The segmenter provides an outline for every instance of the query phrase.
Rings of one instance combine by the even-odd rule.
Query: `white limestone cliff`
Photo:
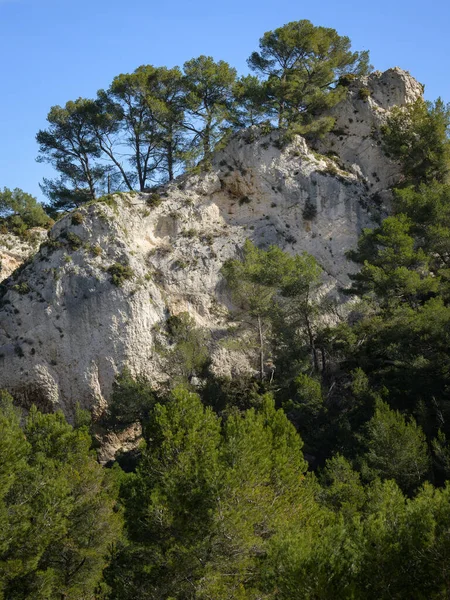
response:
[[[389,199],[389,187],[400,179],[399,167],[382,154],[379,131],[390,107],[411,102],[421,95],[423,89],[409,74],[397,68],[351,83],[347,99],[333,110],[337,119],[334,132],[319,144],[320,155],[312,150],[301,136],[283,147],[276,131],[266,135],[254,127],[236,134],[225,149],[215,155],[211,172],[183,177],[160,190],[161,202],[152,194],[116,195],[113,199],[88,205],[57,222],[31,262],[15,277],[8,279],[0,310],[0,388],[7,388],[25,407],[34,402],[47,409],[61,408],[70,420],[76,403],[100,413],[107,402],[115,376],[126,366],[135,374],[142,373],[157,382],[168,376],[166,366],[154,343],[164,337],[161,332],[168,315],[188,311],[198,324],[211,330],[211,350],[216,371],[231,374],[249,365],[230,353],[219,342],[227,334],[230,299],[219,270],[226,259],[237,255],[247,237],[260,246],[275,244],[292,253],[309,252],[315,256],[326,274],[326,285],[330,288],[348,284],[348,272],[355,268],[347,260],[344,253],[355,245],[361,229],[372,225],[381,205]],[[119,287],[113,284],[108,268],[117,263],[130,266],[133,276]],[[371,91],[367,100],[360,97],[361,86]]]

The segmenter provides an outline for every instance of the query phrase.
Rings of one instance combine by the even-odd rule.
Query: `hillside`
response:
[[[7,389],[24,407],[36,402],[41,408],[62,409],[70,420],[77,402],[99,414],[108,401],[115,376],[127,366],[133,374],[144,373],[156,383],[172,375],[161,348],[168,344],[164,326],[168,316],[188,312],[198,324],[211,332],[210,347],[214,372],[227,375],[255,369],[242,352],[227,350],[224,340],[231,325],[228,316],[230,297],[219,271],[225,260],[238,255],[245,240],[250,238],[259,248],[274,244],[291,253],[311,252],[325,271],[324,290],[337,292],[339,287],[348,283],[347,273],[353,269],[344,253],[355,246],[362,228],[370,226],[389,208],[390,187],[400,181],[400,167],[382,154],[380,130],[391,107],[412,102],[422,94],[422,86],[407,73],[396,68],[351,82],[346,100],[332,110],[337,122],[333,131],[313,149],[300,135],[286,143],[277,131],[266,132],[256,126],[237,133],[223,150],[215,152],[210,172],[183,176],[153,193],[115,195],[83,207],[57,222],[30,263],[6,280],[0,315],[0,387]]]

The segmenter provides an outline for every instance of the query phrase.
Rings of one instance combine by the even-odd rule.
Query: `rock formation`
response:
[[[87,205],[57,222],[29,265],[8,279],[0,310],[0,387],[10,390],[25,406],[33,402],[50,409],[62,408],[70,420],[76,403],[100,412],[110,396],[114,378],[125,366],[158,382],[167,377],[163,356],[157,350],[168,315],[188,311],[198,324],[211,330],[211,350],[215,369],[227,374],[244,367],[217,342],[227,334],[229,298],[219,270],[226,259],[237,255],[247,237],[260,246],[275,244],[292,253],[309,252],[315,256],[325,271],[329,288],[347,284],[347,273],[354,268],[345,258],[345,251],[355,246],[361,228],[370,226],[389,201],[389,188],[400,179],[399,167],[382,153],[379,129],[391,107],[411,102],[420,96],[423,88],[408,73],[396,68],[351,83],[346,100],[333,110],[337,122],[332,133],[312,150],[301,136],[284,145],[277,131],[266,133],[259,128],[250,128],[235,135],[225,149],[216,153],[210,173],[184,176],[153,194],[123,194]]]
[[[39,247],[40,243],[44,241],[47,236],[47,230],[40,228],[34,228],[27,231],[27,237],[20,237],[8,232],[0,233],[0,282],[7,278],[21,265],[29,258],[34,255]]]

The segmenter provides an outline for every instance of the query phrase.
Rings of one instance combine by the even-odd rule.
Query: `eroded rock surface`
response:
[[[0,282],[6,279],[29,258],[36,253],[41,243],[47,236],[47,229],[35,228],[28,231],[28,235],[25,239],[10,233],[0,233]]]
[[[405,72],[394,68],[384,74],[376,73],[350,86],[347,99],[335,110],[337,121],[334,133],[320,144],[321,155],[313,151],[300,136],[284,147],[277,132],[265,135],[256,127],[236,134],[227,147],[215,156],[211,173],[184,177],[164,187],[160,200],[152,194],[118,195],[112,199],[81,208],[77,219],[69,215],[57,223],[31,263],[9,284],[0,309],[0,386],[11,391],[24,406],[33,402],[50,409],[61,408],[71,420],[76,403],[100,413],[109,399],[115,376],[126,366],[134,373],[144,373],[155,381],[165,380],[168,371],[155,342],[164,343],[163,326],[168,315],[188,311],[199,325],[210,329],[214,368],[225,374],[249,367],[219,344],[227,333],[230,302],[220,271],[225,260],[238,254],[247,237],[260,246],[275,244],[292,253],[309,252],[315,256],[325,271],[329,288],[348,284],[348,272],[355,268],[345,259],[345,251],[355,246],[361,228],[371,226],[390,185],[399,180],[399,167],[381,153],[379,130],[391,106],[414,101],[422,92],[421,86]],[[115,286],[108,268],[117,263],[131,267],[132,277]],[[358,89],[368,87],[371,96],[362,101]],[[324,156],[324,152],[335,152],[337,156]]]

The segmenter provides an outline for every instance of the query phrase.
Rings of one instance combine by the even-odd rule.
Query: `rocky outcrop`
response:
[[[317,149],[322,152],[335,154],[345,166],[361,176],[366,183],[367,189],[375,203],[382,204],[390,199],[388,190],[401,179],[401,172],[398,164],[393,161],[388,161],[383,151],[380,130],[393,106],[403,106],[413,102],[422,96],[424,87],[401,68],[395,67],[382,73],[378,71],[349,83],[346,99],[334,108],[330,113],[335,119],[335,124],[332,132],[317,144]]]
[[[383,155],[379,142],[379,128],[391,106],[414,101],[422,91],[420,85],[405,72],[394,69],[351,84],[347,98],[336,110],[337,121],[334,133],[321,143],[320,154],[312,150],[300,136],[285,146],[277,132],[265,133],[254,127],[236,134],[225,149],[215,154],[212,170],[206,174],[184,176],[155,194],[118,195],[87,206],[57,222],[37,254],[14,281],[10,281],[0,309],[0,386],[8,389],[25,405],[35,402],[50,409],[61,408],[70,419],[76,402],[100,413],[110,395],[114,378],[124,367],[161,382],[169,373],[159,348],[164,344],[164,325],[168,315],[188,311],[198,324],[211,330],[211,349],[214,367],[225,374],[241,369],[243,363],[227,351],[221,341],[227,335],[230,300],[219,270],[226,259],[237,255],[247,237],[260,246],[275,244],[292,253],[309,252],[315,256],[325,271],[328,288],[346,284],[352,267],[344,253],[355,244],[362,227],[371,226],[378,209],[376,194],[387,197],[387,188],[399,178],[398,166]],[[367,87],[371,94],[362,100],[357,86]]]
[[[35,254],[41,243],[47,236],[47,230],[40,228],[34,228],[27,231],[27,237],[20,237],[8,232],[4,233],[0,233],[0,282],[7,278],[21,265],[29,258]]]

